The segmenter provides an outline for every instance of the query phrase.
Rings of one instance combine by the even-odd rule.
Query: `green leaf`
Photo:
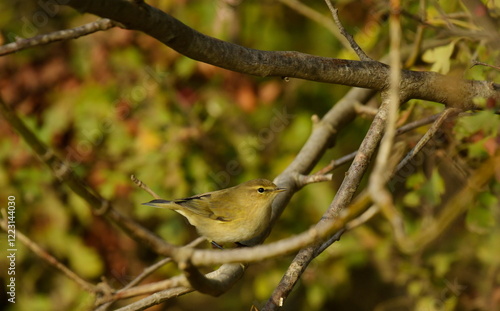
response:
[[[103,264],[98,253],[94,249],[90,248],[83,244],[79,238],[75,237],[69,238],[68,236],[68,241],[67,246],[69,249],[68,255],[71,268],[79,275],[85,278],[94,278],[98,277],[102,274],[103,270]]]
[[[421,205],[421,202],[419,193],[415,191],[413,191],[408,193],[404,196],[403,201],[406,206],[412,207],[416,207]]]
[[[473,232],[481,234],[485,234],[490,232],[494,228],[496,224],[495,217],[495,210],[498,203],[498,199],[493,193],[486,192],[479,195],[477,199],[477,204],[468,210],[466,217],[466,224],[468,229]]]
[[[460,118],[457,122],[454,128],[455,137],[460,140],[471,135],[480,131],[486,136],[491,135],[496,136],[500,127],[500,117],[494,114],[489,111],[481,111],[471,116]]]
[[[438,300],[431,296],[424,296],[419,299],[418,299],[416,304],[413,310],[420,311],[441,311],[441,310],[437,308],[437,304]]]
[[[439,204],[441,201],[441,196],[445,190],[445,186],[444,181],[439,173],[437,169],[434,169],[430,179],[428,181],[422,188],[422,193],[426,198],[430,204],[435,205]]]
[[[451,266],[455,259],[452,255],[442,253],[438,253],[430,258],[429,261],[433,266],[435,275],[439,278],[443,278],[449,271]]]
[[[425,62],[433,64],[430,71],[440,72],[438,73],[447,74],[450,69],[450,59],[452,55],[453,51],[455,47],[456,41],[454,41],[449,44],[445,46],[443,46],[428,50],[423,54],[422,58]]]
[[[274,269],[273,271],[265,273],[261,273],[257,275],[253,283],[254,291],[255,295],[255,299],[259,300],[263,300],[268,298],[273,291],[275,287],[279,282],[282,276],[280,272]]]
[[[407,286],[407,290],[411,297],[418,297],[422,292],[424,290],[424,286],[420,280],[413,280],[415,281],[411,281]]]
[[[487,157],[488,155],[487,151],[484,144],[487,139],[488,141],[488,138],[484,138],[474,143],[467,144],[467,148],[468,154],[469,157],[475,159],[483,159]]]
[[[313,284],[307,289],[306,294],[306,296],[308,304],[308,307],[312,310],[320,310],[324,303],[328,297],[328,289],[323,286],[319,284]]]
[[[409,189],[419,189],[425,182],[425,176],[423,173],[419,172],[409,176],[406,181],[406,187]]]
[[[196,67],[197,62],[189,58],[185,57],[181,57],[175,64],[175,71],[178,76],[182,78],[186,78],[191,76],[193,73]]]

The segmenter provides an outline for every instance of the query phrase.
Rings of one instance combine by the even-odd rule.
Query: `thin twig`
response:
[[[325,0],[326,3],[328,7],[332,14],[334,20],[341,33],[348,41],[351,47],[358,56],[359,57],[361,61],[373,61],[361,48],[355,41],[353,37],[347,32],[340,21],[338,14],[338,9],[333,6],[330,0]]]
[[[158,282],[166,284],[164,288],[158,287],[154,294],[129,305],[123,308],[118,309],[115,311],[136,310],[143,310],[147,307],[155,305],[174,297],[194,291],[194,290],[189,284],[184,274],[161,282]],[[229,288],[242,277],[244,270],[243,265],[239,264],[225,264],[218,269],[207,274],[206,273],[206,278],[212,282],[216,286],[223,290],[218,293],[221,294]],[[129,290],[135,290],[148,287],[146,286],[136,287]],[[144,291],[144,293],[150,293],[149,288],[148,291]],[[137,291],[134,296],[139,292]],[[155,286],[158,283],[154,283]]]
[[[396,135],[400,135],[425,125],[432,123],[440,117],[442,113],[438,113],[415,121],[413,121],[407,124],[403,125],[396,130]]]
[[[297,255],[287,271],[262,310],[275,310],[284,302],[308,264],[321,251],[316,251],[314,246],[304,249]],[[442,116],[442,113],[440,113],[412,122],[401,127],[396,131],[398,135],[405,133],[414,129],[433,122]],[[368,210],[353,220],[347,223],[346,228],[351,229],[362,224],[370,219],[379,212],[380,208],[379,207],[366,207]],[[367,206],[373,202],[367,192],[363,192],[356,200],[356,204],[360,204]],[[339,238],[337,234],[329,240],[317,247],[324,251],[327,247]],[[327,169],[321,170],[321,174],[324,174],[329,171],[329,167],[324,167]],[[352,158],[357,151],[349,155],[342,157],[345,158]],[[340,159],[329,164],[334,167]],[[395,165],[391,165],[393,168]]]
[[[409,68],[413,66],[417,60],[419,55],[420,55],[424,36],[424,31],[427,27],[422,23],[418,23],[414,41],[413,42],[413,46],[412,51],[407,59],[405,63],[405,68]],[[426,0],[419,0],[419,17],[422,21],[426,19]]]
[[[324,242],[319,246],[310,246],[313,250],[313,255],[312,255],[314,258],[318,256],[323,252],[335,242],[339,241],[342,235],[347,231],[346,228],[341,228],[332,236],[327,240]]]
[[[315,56],[293,51],[266,51],[248,48],[213,38],[196,31],[164,12],[146,4],[139,7],[131,1],[112,0],[106,1],[74,0],[67,0],[66,4],[82,12],[94,14],[122,23],[128,29],[142,31],[187,57],[219,67],[242,73],[268,77],[272,76],[296,78],[322,82],[347,85],[381,91],[387,89],[387,83],[389,76],[389,66],[377,61],[355,61]],[[446,76],[430,72],[405,71],[402,87],[408,90],[412,98],[439,102],[449,106],[470,108],[475,107],[474,98],[481,97],[496,99],[500,98],[500,91],[497,84]],[[451,92],[446,86],[453,82],[455,86]],[[184,37],[185,33],[190,36]],[[126,18],[131,16],[135,18]]]
[[[169,289],[156,293],[145,298],[115,310],[113,311],[133,311],[146,310],[151,307],[159,304],[169,299],[183,295],[193,291],[193,289],[188,287],[174,287],[176,288]]]
[[[149,267],[148,267],[139,275],[132,281],[126,285],[123,289],[131,288],[132,287],[141,282],[155,271],[164,265],[172,261],[172,258],[168,257],[163,259]],[[184,247],[194,247],[199,244],[207,240],[203,237],[198,237],[198,238],[185,245]]]
[[[365,210],[362,214],[347,223],[345,227],[338,231],[329,239],[314,250],[314,257],[316,257],[329,247],[330,245],[339,240],[342,235],[347,231],[352,229],[365,223],[376,215],[380,209],[375,206],[371,206]],[[362,204],[366,206],[372,203],[371,199],[368,195],[368,191],[364,191],[356,198],[357,204]]]
[[[400,127],[396,130],[396,135],[400,135],[420,127],[431,123],[438,119],[443,113],[438,113],[409,123],[404,125]],[[349,162],[353,160],[356,155],[357,151],[352,152],[352,153],[345,155],[340,158],[332,160],[330,163],[312,175],[324,175],[340,166]]]
[[[160,199],[162,198],[158,195],[143,182],[137,178],[136,177],[135,175],[131,175],[131,180],[140,188],[144,190],[156,199]]]
[[[184,275],[179,275],[168,279],[157,282],[131,287],[132,288],[123,289],[109,296],[105,296],[97,300],[96,303],[101,308],[105,309],[111,304],[118,300],[143,295],[154,293],[169,289],[174,289],[180,287],[186,287],[191,288],[191,292],[194,290],[189,284]]]
[[[364,115],[372,117],[374,117],[378,111],[379,110],[375,107],[372,107],[358,103],[354,103],[354,107],[357,114]]]
[[[321,174],[305,175],[299,174],[297,178],[296,179],[297,187],[300,188],[308,184],[322,182],[327,181],[331,181],[333,176],[332,174]]]
[[[332,160],[330,163],[320,170],[314,174],[312,175],[324,175],[329,172],[344,164],[348,163],[354,159],[358,151],[355,151],[351,153],[343,156],[343,157],[336,159]]]
[[[349,222],[346,226],[346,230],[351,230],[367,222],[371,219],[380,211],[380,207],[376,205],[372,205],[362,214],[358,217]]]
[[[452,115],[458,114],[459,109],[451,108],[442,112],[430,128],[417,144],[396,167],[390,177],[394,179],[398,172],[412,160],[422,149],[425,145],[435,134],[446,119]],[[402,222],[402,218],[393,206],[385,206],[378,204],[381,207],[385,217],[389,220],[396,238],[397,245],[403,252],[409,252],[413,250],[415,246],[414,241],[409,240],[404,231],[404,226]]]
[[[396,169],[396,173],[409,163],[421,150],[427,143],[436,133],[439,129],[443,122],[451,116],[458,114],[459,110],[454,108],[449,108],[439,114],[439,118],[435,121],[431,127],[425,134],[418,142],[415,146],[398,165]]]
[[[395,236],[397,241],[403,241],[404,235],[402,217],[394,205],[392,195],[385,186],[390,177],[393,169],[389,160],[393,146],[396,130],[397,114],[400,103],[405,100],[404,90],[400,89],[401,77],[401,41],[400,4],[399,0],[390,0],[390,4],[391,14],[389,20],[390,42],[390,84],[388,92],[382,92],[382,101],[387,103],[387,121],[385,127],[385,133],[380,145],[374,168],[369,180],[368,191],[373,200],[376,205],[380,206],[382,212],[391,224]]]
[[[139,295],[149,294],[160,291],[177,287],[185,287],[189,285],[183,277],[172,278],[168,280],[148,284],[140,287],[135,285],[140,283],[155,271],[166,264],[173,261],[171,257],[167,257],[148,267],[133,280],[121,289],[110,295],[102,297],[95,304],[101,305],[95,310],[98,311],[107,310],[108,307],[117,300],[132,297]],[[198,237],[198,238],[187,244],[183,247],[194,247],[207,240],[203,237]]]
[[[142,226],[134,220],[124,215],[120,212],[112,207],[112,204],[87,186],[76,174],[70,165],[60,159],[43,143],[38,138],[10,108],[0,96],[0,113],[15,130],[22,136],[24,140],[33,150],[38,156],[52,171],[56,177],[70,187],[72,191],[79,196],[96,211],[105,211],[103,216],[107,217],[140,243],[147,245],[157,252],[165,254],[173,252],[176,248],[163,240]]]
[[[471,68],[477,65],[485,66],[498,70],[500,70],[500,66],[496,66],[492,65],[482,62],[476,60],[472,60],[472,64],[470,68]]]
[[[106,18],[74,28],[62,30],[25,39],[18,39],[14,42],[0,46],[0,56],[6,55],[26,49],[31,47],[48,44],[53,42],[65,40],[73,39],[99,31],[107,30],[116,26],[116,23]]]
[[[351,204],[352,199],[367,168],[371,158],[382,137],[383,130],[385,123],[386,114],[382,112],[386,109],[383,102],[381,109],[376,115],[368,132],[363,140],[357,153],[335,197],[330,206],[321,219],[313,229],[315,234],[314,241],[320,240],[323,236],[334,233],[343,228],[340,224],[347,214],[351,214],[356,207],[361,212],[348,220],[351,220],[357,217],[369,207],[361,204],[357,201]],[[275,310],[281,301],[287,297],[305,269],[311,261],[315,258],[316,249],[322,247],[321,243],[303,249],[296,255],[292,263],[263,309],[264,310]],[[324,232],[322,227],[330,228]]]
[[[266,311],[275,310],[282,306],[284,301],[288,296],[296,283],[311,261],[333,243],[338,240],[345,230],[345,226],[341,225],[330,238],[323,242],[318,238],[319,242],[301,250],[296,256],[283,276],[280,282],[273,292],[271,296],[262,309],[262,311]],[[351,220],[356,218],[368,208],[370,201],[369,195],[366,195],[356,200],[348,207],[343,210],[346,211],[331,224],[335,225],[339,225],[338,221],[342,221],[345,215],[355,210],[363,211],[355,216]],[[323,225],[329,221],[324,218],[316,225],[316,227]]]
[[[406,244],[406,248],[402,250],[410,253],[416,251],[421,251],[443,234],[455,220],[473,206],[476,195],[484,191],[484,188],[499,170],[500,156],[500,152],[497,151],[495,155],[492,156],[470,175],[467,183],[460,192],[459,192],[449,200],[435,219],[430,226],[426,226],[418,231],[417,235]]]
[[[208,266],[216,264],[229,263],[247,263],[256,262],[272,258],[281,255],[288,254],[308,246],[316,244],[317,242],[328,238],[339,230],[342,229],[347,222],[357,217],[369,207],[355,202],[352,204],[342,201],[333,206],[332,209],[336,210],[340,203],[347,205],[342,208],[342,213],[338,213],[335,221],[331,221],[332,217],[327,213],[332,211],[328,210],[320,221],[313,227],[299,234],[274,242],[248,247],[219,250],[211,250],[201,249],[191,250],[181,249],[172,254],[175,262],[189,262],[195,266],[199,266],[203,265]],[[340,191],[338,191],[336,198],[339,197]],[[354,190],[349,196],[354,196]],[[355,179],[360,178],[359,176],[354,176]],[[360,163],[358,159],[354,161]],[[344,197],[340,196],[345,200],[345,193]]]

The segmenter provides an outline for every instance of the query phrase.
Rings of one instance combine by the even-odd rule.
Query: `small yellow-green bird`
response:
[[[279,193],[286,190],[265,179],[254,179],[233,187],[197,195],[191,197],[169,201],[161,199],[157,199],[142,204],[162,208],[167,208],[175,211],[187,218],[190,224],[196,227],[199,234],[211,241],[213,245],[221,248],[220,244],[232,242],[236,243],[249,240],[261,234],[268,226],[270,222],[272,202]]]

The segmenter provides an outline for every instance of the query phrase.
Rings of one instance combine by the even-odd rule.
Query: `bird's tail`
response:
[[[156,199],[149,202],[143,203],[141,204],[143,205],[152,206],[158,208],[172,208],[172,203],[175,203],[172,201],[160,199]]]

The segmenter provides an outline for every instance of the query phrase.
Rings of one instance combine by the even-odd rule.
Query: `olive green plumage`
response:
[[[220,190],[171,201],[158,199],[142,204],[162,208],[171,209],[186,217],[191,224],[196,227],[199,234],[214,242],[219,243],[240,242],[252,239],[262,233],[268,227],[270,220],[272,203],[279,192],[285,191],[284,187],[280,188],[270,181],[265,179],[255,179],[230,188]]]

